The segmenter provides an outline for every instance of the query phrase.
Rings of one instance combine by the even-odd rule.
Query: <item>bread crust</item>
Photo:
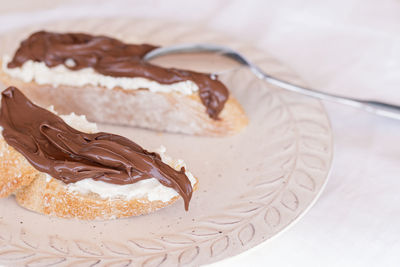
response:
[[[64,183],[56,179],[51,179],[47,180],[47,175],[35,169],[24,157],[12,147],[7,144],[3,138],[0,138],[0,197],[6,197],[14,193],[17,202],[23,207],[36,212],[51,216],[66,218],[77,218],[87,220],[99,219],[100,220],[129,217],[147,214],[172,204],[180,198],[178,195],[167,202],[159,201],[151,201],[146,198],[134,199],[129,200],[120,198],[104,199],[93,193],[84,195],[76,192],[70,192]],[[197,179],[192,191],[197,190],[198,184]]]
[[[61,85],[55,88],[51,85],[40,85],[34,82],[25,83],[21,80],[13,78],[5,73],[1,67],[0,74],[0,81],[7,86],[13,85],[18,88],[35,103],[46,108],[52,104],[60,114],[68,114],[72,112],[85,115],[91,121],[103,123],[110,123],[151,129],[155,130],[206,136],[223,136],[235,134],[245,127],[248,123],[247,118],[242,108],[233,96],[230,96],[217,120],[210,118],[198,94],[186,95],[174,92],[169,93],[159,92],[153,92],[144,89],[136,90],[127,90],[117,87],[110,89],[103,87],[90,85],[79,87]]]
[[[38,173],[22,155],[14,149],[8,145],[2,137],[0,137],[0,198],[7,197],[18,189],[28,185],[35,179],[37,178]]]

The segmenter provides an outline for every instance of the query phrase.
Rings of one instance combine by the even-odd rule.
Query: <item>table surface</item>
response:
[[[222,0],[218,1],[150,0],[145,1],[101,0],[44,0],[38,1],[20,0],[3,2],[0,8],[0,33],[15,28],[35,23],[69,18],[115,16],[161,18],[206,26],[245,40],[272,54],[295,71],[312,87],[349,96],[382,100],[400,104],[400,59],[400,0],[372,0],[300,1],[258,1]],[[400,122],[367,114],[358,110],[332,103],[325,103],[332,123],[335,143],[335,153],[331,177],[325,190],[313,208],[295,225],[272,240],[233,258],[217,263],[212,266],[266,266],[385,266],[400,266],[400,178],[400,151],[399,140]]]

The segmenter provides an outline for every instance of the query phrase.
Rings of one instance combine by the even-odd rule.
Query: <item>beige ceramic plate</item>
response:
[[[326,181],[332,158],[332,133],[325,110],[319,102],[274,88],[256,79],[247,70],[239,70],[222,77],[244,108],[250,120],[249,126],[238,135],[226,138],[205,138],[157,133],[145,130],[102,125],[100,129],[125,135],[147,148],[155,148],[162,144],[166,146],[171,156],[184,159],[192,172],[199,178],[200,185],[191,202],[189,212],[185,212],[182,201],[151,215],[110,221],[83,221],[52,218],[31,212],[19,207],[12,197],[0,200],[0,263],[13,266],[45,266],[49,265],[72,266],[130,266],[145,266],[196,265],[213,262],[242,252],[270,238],[287,227],[309,207],[319,194]],[[65,31],[80,31],[109,34],[133,42],[146,42],[158,44],[169,44],[187,42],[210,42],[228,45],[243,52],[270,72],[284,79],[299,82],[293,74],[271,57],[239,42],[223,37],[217,33],[161,21],[107,19],[56,23],[43,27],[47,29]],[[37,26],[1,37],[1,54],[13,51],[20,40],[31,31],[44,28]],[[218,64],[214,61],[202,61],[198,58],[189,62],[191,66],[203,69],[215,68]]]

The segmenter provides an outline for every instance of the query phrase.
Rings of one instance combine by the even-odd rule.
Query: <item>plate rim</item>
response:
[[[319,100],[315,100],[320,106],[324,113],[325,120],[327,121],[329,129],[330,137],[329,144],[330,142],[330,151],[329,160],[327,168],[328,172],[325,177],[325,179],[317,194],[315,194],[311,202],[307,206],[306,208],[301,211],[299,215],[288,224],[284,228],[277,232],[271,237],[263,241],[258,243],[250,248],[243,250],[239,253],[234,255],[212,261],[211,264],[232,260],[236,257],[242,256],[244,254],[259,248],[259,247],[267,242],[269,242],[279,236],[291,227],[292,227],[308,213],[315,204],[320,197],[324,191],[331,176],[334,162],[335,158],[334,156],[336,149],[336,144],[334,140],[332,125],[329,115],[323,103]],[[48,25],[49,21],[44,22],[33,25],[26,27],[20,27],[12,29],[1,34],[1,37],[7,36],[8,34],[19,31],[23,29],[29,28],[38,27],[42,25]],[[219,33],[226,38],[224,39],[239,41],[235,37],[225,34],[220,31],[214,29],[210,29],[210,31]],[[69,19],[67,20],[56,20],[50,21],[57,24],[62,23],[79,20],[80,19]],[[289,72],[294,74],[297,79],[301,80],[296,72],[295,72],[286,65],[282,64]],[[154,19],[132,18],[122,18],[127,20],[154,21]],[[101,21],[111,17],[106,16],[102,17],[90,18],[86,20],[96,20]],[[165,20],[159,19],[158,21],[166,21],[169,23],[177,23],[170,20]],[[262,50],[257,47],[251,46],[253,49],[261,52]],[[198,27],[195,23],[193,28],[197,29]],[[243,40],[244,45],[248,45],[248,43]],[[278,59],[277,62],[281,63]]]

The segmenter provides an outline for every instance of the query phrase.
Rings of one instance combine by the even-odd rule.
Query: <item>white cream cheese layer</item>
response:
[[[90,179],[84,179],[75,183],[71,183],[67,185],[68,192],[79,193],[83,194],[94,193],[98,194],[100,198],[107,199],[113,198],[136,199],[146,198],[150,201],[161,201],[166,202],[179,195],[174,189],[162,185],[157,179],[153,178],[140,181],[132,184],[122,185],[112,184],[101,181],[97,181],[89,178]],[[79,116],[73,113],[66,115],[59,115],[67,124],[76,129],[84,132],[91,133],[98,132],[97,124],[88,122],[84,115]],[[162,146],[158,150],[163,162],[169,165],[179,171],[183,166],[187,170],[185,163],[181,160],[174,160],[165,155],[166,149]],[[193,187],[196,182],[196,180],[190,172],[185,172]],[[47,182],[54,178],[48,175],[47,175]],[[56,113],[51,106],[49,110]]]
[[[71,70],[63,65],[61,65],[51,68],[47,67],[44,62],[35,62],[31,60],[25,62],[21,67],[13,68],[8,68],[7,65],[12,59],[8,56],[3,57],[2,65],[3,71],[10,76],[21,80],[25,82],[35,82],[38,84],[49,84],[55,87],[61,85],[76,86],[78,87],[86,85],[100,86],[110,89],[118,87],[128,90],[147,89],[152,92],[178,92],[187,95],[197,92],[199,88],[193,81],[184,81],[171,84],[162,84],[145,78],[137,77],[133,78],[127,77],[115,77],[103,75],[96,72],[91,68],[86,68],[79,70]],[[68,66],[72,66],[75,64],[73,60],[69,59],[64,63]]]

